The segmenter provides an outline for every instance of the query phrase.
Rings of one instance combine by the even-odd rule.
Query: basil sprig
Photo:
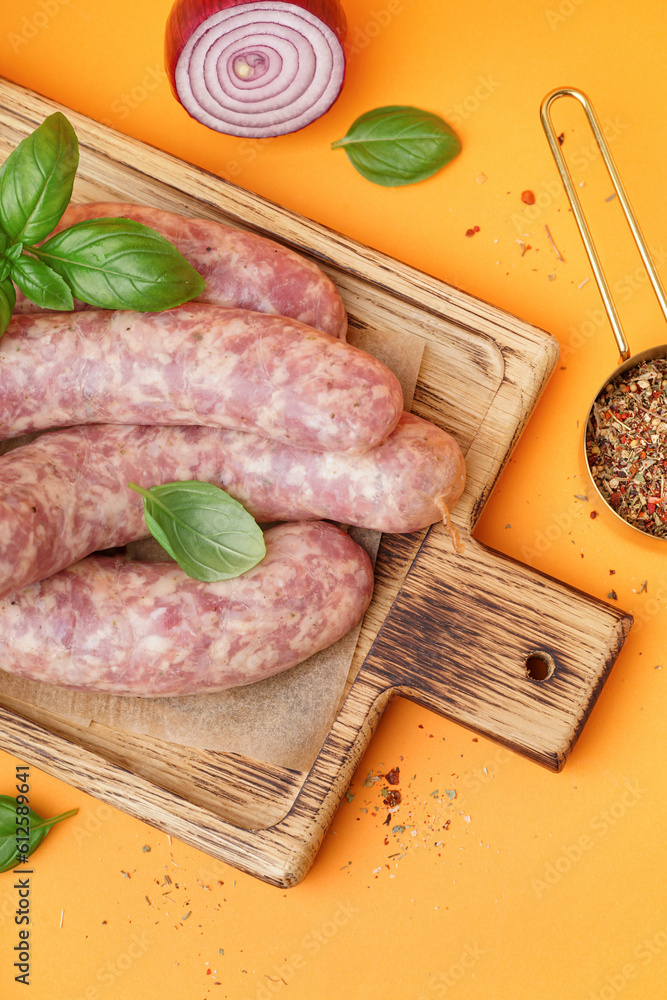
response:
[[[181,303],[203,291],[204,281],[185,259],[178,254],[171,243],[151,228],[134,220],[101,218],[80,222],[62,231],[33,250],[40,261],[63,279],[78,299],[101,308],[158,311]]]
[[[73,816],[79,811],[75,808],[50,819],[44,819],[28,807],[24,807],[17,813],[17,799],[0,794],[0,872],[8,871],[18,866],[34,852],[54,825]],[[17,837],[28,832],[28,851],[17,849]]]
[[[145,521],[150,532],[188,576],[203,582],[213,582],[237,577],[259,563],[265,556],[266,550],[263,533],[253,518],[241,504],[220,488],[208,483],[196,481],[180,481],[156,486],[147,490],[132,482],[127,485],[143,497]]]
[[[353,166],[367,179],[379,185],[391,187],[413,184],[430,177],[453,159],[462,150],[461,141],[453,129],[438,115],[409,106],[386,106],[368,112],[356,119],[345,136],[332,144],[332,149],[340,148],[344,149]]]
[[[15,283],[29,300],[46,309],[72,310],[74,297],[98,308],[156,311],[172,308],[203,294],[205,280],[166,238],[143,224],[125,219],[97,219],[78,223],[47,239],[59,222],[70,201],[79,160],[78,140],[70,123],[62,113],[56,111],[18,145],[0,168],[0,335],[5,332],[15,306]]]

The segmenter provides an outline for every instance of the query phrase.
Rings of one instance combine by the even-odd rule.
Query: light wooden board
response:
[[[375,596],[364,621],[344,700],[318,756],[308,773],[295,772],[232,755],[186,749],[102,727],[80,727],[0,695],[0,744],[15,755],[240,869],[278,886],[294,885],[304,877],[389,699],[399,693],[525,754],[555,771],[564,765],[631,625],[631,617],[481,546],[470,536],[476,521],[557,361],[558,347],[553,337],[471,296],[150,147],[116,133],[64,108],[74,127],[82,147],[75,200],[122,200],[209,218],[270,236],[315,259],[340,287],[353,328],[415,332],[427,343],[412,410],[453,432],[465,454],[469,481],[453,518],[466,544],[464,555],[456,555],[442,526],[409,536],[384,536],[378,557]],[[0,81],[0,160],[57,106],[16,86]],[[542,681],[527,676],[526,661],[536,653],[554,665],[553,675]]]

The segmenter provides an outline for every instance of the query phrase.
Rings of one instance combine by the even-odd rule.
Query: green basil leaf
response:
[[[37,129],[19,143],[4,163],[0,177],[0,225],[13,240],[31,243],[44,239],[55,228],[70,200],[79,157],[77,137],[70,123],[62,113],[56,112],[48,117]]]
[[[44,819],[28,807],[27,812],[18,814],[16,798],[2,795],[0,799],[0,873],[20,866],[36,849],[41,843],[49,831],[55,824],[73,816],[79,811],[75,808],[50,819]],[[17,831],[28,833],[28,850],[24,851],[17,849]],[[29,823],[24,822],[27,817]]]
[[[3,256],[13,262],[18,260],[23,252],[23,244],[20,242],[12,244],[9,248],[4,251]]]
[[[8,247],[11,241],[8,235],[0,228],[0,254],[4,253]]]
[[[101,218],[78,223],[62,231],[31,251],[62,276],[78,299],[99,308],[156,311],[172,308],[201,294],[206,282],[169,241],[149,227],[133,220]]]
[[[332,144],[332,149],[343,148],[354,167],[367,179],[382,186],[392,187],[416,183],[431,176],[452,160],[461,150],[461,142],[454,130],[438,115],[409,106],[386,106],[366,113],[355,120],[345,137]]]
[[[62,311],[73,309],[74,304],[72,294],[64,279],[40,260],[23,255],[12,265],[10,272],[12,279],[29,300],[42,308]]]
[[[5,275],[0,281],[0,337],[5,332],[8,326],[15,307],[16,298],[16,294],[14,286],[10,278]]]
[[[220,488],[208,483],[193,481],[183,481],[156,486],[147,490],[134,483],[127,484],[143,497],[146,522],[149,531],[188,575],[203,582],[213,582],[236,577],[250,569],[262,560],[266,552],[263,534],[253,518],[241,504]]]

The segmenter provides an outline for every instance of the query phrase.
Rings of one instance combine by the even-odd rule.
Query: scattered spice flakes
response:
[[[589,515],[591,519],[596,519],[598,516],[598,511],[594,510],[592,510]]]
[[[148,845],[143,845],[142,850],[143,853],[151,852],[151,847]]]
[[[521,194],[521,200],[524,204],[529,205],[535,204],[535,196],[533,190],[524,190]]]
[[[560,133],[557,137],[557,138],[559,145],[562,145],[565,139],[565,135],[564,133]]]
[[[519,245],[521,249],[521,258],[526,254],[526,252],[532,249],[531,245],[526,243],[520,239],[516,239],[516,241]]]
[[[618,598],[617,593],[613,589],[607,594],[608,599],[613,600],[617,600]]]
[[[475,226],[470,228],[466,230],[465,235],[465,236],[469,238],[474,236],[476,233],[480,231],[480,227],[477,225]]]
[[[589,498],[588,495],[580,494],[575,494],[575,499],[577,499],[583,502],[589,502]]]
[[[616,574],[616,570],[614,569],[610,569],[609,571],[609,575],[614,575]]]
[[[386,806],[391,809],[400,804],[402,799],[401,792],[397,789],[387,790],[387,793],[384,797]]]
[[[385,776],[385,778],[390,785],[398,785],[400,782],[400,767],[395,767],[388,772]]]
[[[564,258],[556,245],[549,228],[545,223],[545,231],[548,239],[551,245],[555,252],[557,257],[560,261],[565,262]]]
[[[355,797],[355,794],[348,788],[346,791],[346,798],[348,802],[352,803]]]
[[[605,199],[606,202],[610,202],[614,200],[617,196],[615,192],[613,193],[607,197]]]

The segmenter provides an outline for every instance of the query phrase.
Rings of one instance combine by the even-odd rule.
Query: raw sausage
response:
[[[372,597],[373,573],[367,553],[344,532],[322,521],[280,525],[265,532],[267,554],[261,563],[236,579],[206,585],[188,577],[174,563],[144,563],[93,555],[43,582],[35,583],[0,602],[0,668],[18,675],[79,690],[148,697],[212,692],[257,681],[289,668],[336,641],[360,621]]]
[[[198,424],[246,429],[313,450],[362,451],[381,443],[395,427],[404,406],[400,384],[392,372],[370,355],[331,336],[285,318],[191,302],[161,313],[98,310],[73,313],[44,313],[14,316],[0,344],[0,437],[15,437],[29,431],[87,423]]]
[[[68,206],[58,226],[56,232],[79,222],[96,218],[128,218],[153,228],[170,241],[206,281],[206,290],[198,301],[290,317],[342,339],[346,337],[347,319],[344,305],[336,286],[314,263],[274,241],[210,220],[194,219],[148,207],[112,202]],[[18,291],[16,312],[34,312],[39,309]],[[76,309],[91,308],[77,301]]]
[[[147,535],[141,496],[126,486],[131,480],[147,487],[182,480],[199,480],[218,484],[245,506],[259,522],[326,519],[381,531],[405,533],[426,527],[443,517],[443,506],[450,511],[463,491],[466,465],[458,445],[447,432],[413,414],[403,413],[396,429],[384,444],[361,455],[309,452],[244,432],[195,427],[177,427],[93,425],[46,433],[0,458],[0,596],[47,577],[97,550],[123,546]]]

